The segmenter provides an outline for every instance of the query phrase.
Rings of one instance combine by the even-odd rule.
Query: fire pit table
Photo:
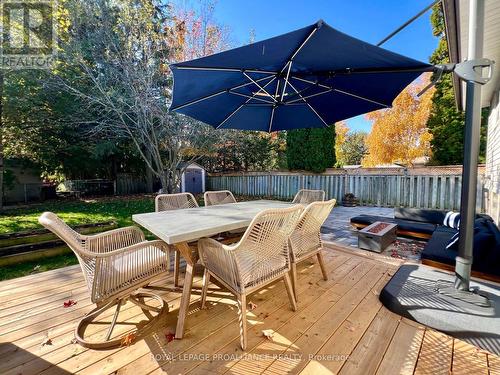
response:
[[[392,223],[387,223],[378,221],[358,231],[358,248],[364,249],[380,253],[392,243],[396,240],[396,235],[397,225]]]

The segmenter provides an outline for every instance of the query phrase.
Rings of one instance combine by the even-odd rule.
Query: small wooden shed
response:
[[[21,159],[7,159],[5,161],[3,187],[3,195],[0,199],[3,199],[5,204],[22,203],[27,203],[31,201],[37,201],[41,199],[42,193],[42,182],[39,168],[32,163]]]
[[[181,181],[180,192],[189,192],[193,194],[205,193],[206,170],[202,166],[194,162],[190,163],[186,166],[187,163],[179,165],[179,169],[185,168],[184,172],[181,176]]]

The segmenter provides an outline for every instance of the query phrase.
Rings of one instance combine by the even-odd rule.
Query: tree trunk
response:
[[[151,193],[153,192],[153,173],[151,169],[146,165],[146,192]],[[149,159],[149,162],[152,166],[152,157],[151,153],[146,150],[148,159]]]
[[[166,186],[167,192],[170,194],[174,193],[175,188],[174,183],[174,178],[173,174],[171,170],[166,170],[168,171],[165,171],[167,185]]]
[[[170,193],[168,190],[168,185],[167,172],[160,174],[160,180],[161,186],[160,193],[167,194],[165,193]]]

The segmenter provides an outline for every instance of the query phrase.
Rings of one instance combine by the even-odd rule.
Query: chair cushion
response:
[[[409,208],[396,207],[394,210],[394,217],[397,219],[427,223],[438,224],[442,225],[447,212],[443,210],[427,209]]]
[[[124,279],[120,278],[120,282],[128,282],[134,280],[139,280],[144,276],[149,276],[154,268],[158,268],[158,265],[168,265],[168,261],[167,254],[156,247],[150,245],[150,249],[148,250],[146,259],[142,258],[139,262],[138,257],[138,252],[132,251],[117,255],[113,260],[113,269],[119,273]],[[131,269],[131,272],[126,270]]]

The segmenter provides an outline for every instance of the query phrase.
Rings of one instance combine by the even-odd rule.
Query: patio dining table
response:
[[[193,268],[199,258],[197,248],[189,245],[203,237],[210,237],[223,232],[231,231],[248,227],[254,217],[260,212],[266,209],[289,207],[292,203],[272,200],[257,200],[255,201],[241,202],[212,206],[160,212],[137,214],[132,216],[133,221],[143,227],[168,244],[175,247],[186,261],[186,269],[175,337],[180,340],[183,336],[185,321],[190,303],[193,278]]]

